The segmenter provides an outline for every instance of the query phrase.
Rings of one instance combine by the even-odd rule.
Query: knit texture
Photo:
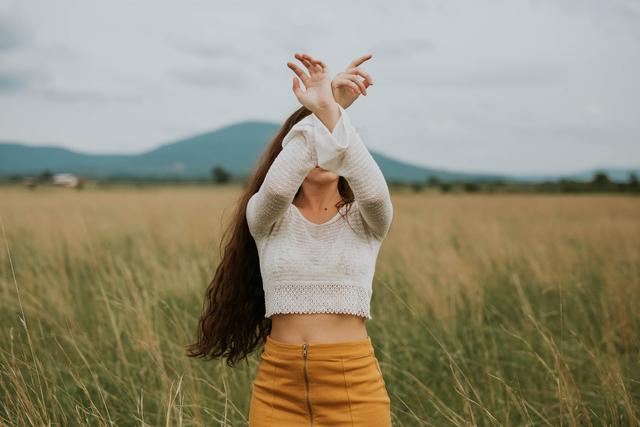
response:
[[[340,106],[340,117],[333,131],[329,131],[314,113],[295,124],[282,141],[282,149],[271,165],[260,188],[248,201],[246,212],[247,223],[258,250],[265,300],[265,318],[277,313],[348,313],[371,319],[370,306],[375,265],[380,247],[390,228],[393,212],[389,190],[382,172],[362,141],[345,110]],[[322,224],[316,224],[307,219],[292,202],[296,193],[307,175],[317,165],[347,179],[356,199],[350,206],[343,206],[335,216]]]

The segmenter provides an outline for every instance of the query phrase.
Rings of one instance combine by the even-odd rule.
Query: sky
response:
[[[139,153],[169,142],[245,120],[282,122],[300,105],[292,91],[293,72],[286,66],[296,52],[307,53],[324,61],[333,77],[357,57],[371,52],[374,57],[360,67],[373,76],[375,84],[347,110],[368,149],[414,164],[460,171],[520,174],[567,173],[599,167],[639,167],[640,159],[640,2],[633,0],[453,0],[316,2],[254,1],[241,2],[144,0],[0,0],[0,140],[35,145],[57,145],[88,153]]]

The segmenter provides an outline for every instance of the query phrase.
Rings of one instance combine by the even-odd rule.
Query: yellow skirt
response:
[[[255,380],[252,385],[249,419],[249,427],[276,426],[314,426],[387,427],[392,426],[391,420],[390,399],[387,392],[384,379],[369,336],[356,340],[326,343],[312,343],[294,344],[277,341],[267,336]]]

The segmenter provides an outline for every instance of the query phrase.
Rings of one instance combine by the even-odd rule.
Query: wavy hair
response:
[[[294,125],[312,112],[303,105],[288,117],[260,158],[254,173],[239,198],[235,212],[223,233],[220,243],[221,259],[205,293],[202,312],[197,324],[195,341],[186,346],[188,356],[206,359],[225,358],[227,365],[232,367],[239,361],[247,357],[256,347],[264,342],[271,329],[271,319],[265,317],[265,299],[256,243],[249,231],[246,216],[246,207],[249,200],[260,188],[270,167],[282,149],[282,141]],[[354,195],[346,179],[340,175],[338,182],[338,189],[342,200],[336,204],[337,209],[347,204],[347,213],[341,214],[345,219],[354,199]],[[294,199],[301,193],[302,185],[295,194]]]

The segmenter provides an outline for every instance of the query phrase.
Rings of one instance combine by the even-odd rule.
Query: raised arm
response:
[[[360,214],[374,237],[380,240],[385,238],[391,225],[393,214],[393,208],[388,187],[382,172],[363,142],[358,132],[352,124],[349,116],[343,107],[338,104],[341,114],[332,134],[316,116],[311,117],[314,123],[316,148],[319,166],[344,177],[348,182],[354,194]]]
[[[313,59],[309,55],[295,54],[309,72],[309,76],[291,62],[287,63],[307,88],[303,91],[297,78],[293,78],[293,91],[300,103],[313,112],[293,126],[282,142],[283,148],[270,167],[260,188],[248,201],[246,215],[250,230],[256,240],[268,235],[273,225],[289,208],[298,189],[307,175],[316,165],[342,176],[348,181],[356,199],[360,214],[370,234],[380,240],[385,238],[391,223],[393,212],[389,191],[383,175],[377,164],[365,146],[342,106],[335,101],[331,88],[331,80],[326,66],[322,61]],[[333,128],[328,130],[327,124]]]
[[[292,202],[298,189],[308,174],[318,163],[316,144],[327,147],[347,145],[346,134],[331,134],[321,120],[313,113],[294,125],[284,138],[282,142],[282,150],[274,160],[270,167],[260,188],[249,200],[247,204],[246,216],[250,231],[256,240],[268,235],[273,225],[287,210]],[[322,129],[317,128],[322,125]]]
[[[332,133],[338,135],[345,135],[346,144],[319,144],[318,153],[320,166],[346,178],[352,188],[361,215],[372,235],[379,239],[385,238],[391,224],[393,213],[393,209],[387,184],[381,171],[362,141],[358,133],[345,113],[345,108],[352,104],[361,94],[366,96],[368,87],[374,83],[371,75],[360,68],[363,63],[372,58],[373,54],[366,54],[351,61],[343,72],[338,74],[331,84],[334,98],[340,108],[341,117]],[[303,53],[302,60],[312,64],[324,64],[319,60],[309,55]],[[359,77],[363,77],[365,81],[360,81]],[[328,129],[324,129],[324,133],[328,133]]]
[[[267,235],[275,222],[284,214],[291,204],[296,193],[306,176],[317,164],[315,154],[310,143],[302,130],[303,126],[309,126],[309,123],[302,123],[305,119],[295,124],[284,139],[288,142],[274,160],[266,174],[265,178],[258,191],[247,201],[246,216],[250,232],[256,241]]]

